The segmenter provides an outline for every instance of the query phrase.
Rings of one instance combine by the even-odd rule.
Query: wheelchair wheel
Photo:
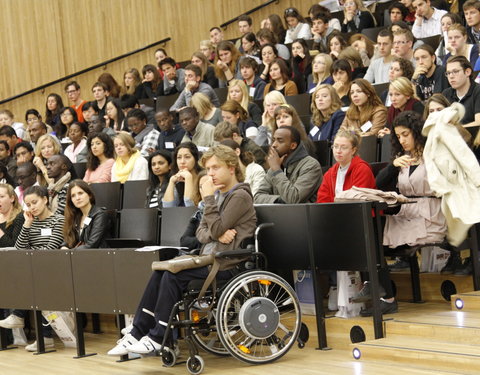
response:
[[[188,311],[188,319],[198,324],[198,327],[194,329],[192,337],[193,340],[199,347],[208,352],[220,356],[228,356],[230,355],[221,342],[218,337],[215,319],[215,315],[216,309],[212,309],[212,311],[203,311],[192,306]]]
[[[298,299],[294,291],[287,282],[275,274],[265,271],[251,271],[239,275],[228,284],[223,291],[217,305],[217,330],[219,338],[231,355],[240,360],[252,364],[269,363],[283,356],[296,342],[301,326],[301,313]]]
[[[198,355],[193,356],[195,357],[189,357],[187,360],[186,365],[187,369],[190,374],[195,375],[199,374],[203,371],[205,366],[204,361],[202,357]]]
[[[167,367],[173,367],[176,363],[177,358],[176,357],[175,351],[167,347],[164,347],[162,353],[161,352],[162,363]]]

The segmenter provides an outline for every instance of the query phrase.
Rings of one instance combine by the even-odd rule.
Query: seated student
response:
[[[122,102],[118,99],[109,99],[105,107],[106,111],[106,116],[104,117],[105,121],[106,128],[109,128],[115,131],[116,133],[123,130],[127,130],[127,125],[125,121],[125,117],[124,113],[122,109]]]
[[[4,140],[0,140],[0,165],[2,165],[6,167],[7,171],[11,176],[15,176],[17,165],[15,158],[10,155],[10,151],[9,144]]]
[[[202,80],[200,81],[207,84],[213,88],[218,88],[219,83],[217,77],[216,79],[214,67],[205,55],[200,51],[196,51],[198,52],[194,52],[191,58],[191,64],[198,66],[201,70],[201,74]]]
[[[403,111],[414,111],[420,114],[423,114],[424,108],[423,104],[416,97],[413,85],[409,79],[405,77],[399,77],[392,81],[389,86],[389,94],[391,105],[388,110],[387,115],[387,127],[390,129],[396,117]]]
[[[88,125],[89,129],[89,134],[94,133],[104,133],[111,137],[112,138],[114,138],[116,134],[115,130],[109,127],[106,127],[105,119],[100,117],[97,115],[92,115],[91,120]]]
[[[198,147],[212,147],[214,144],[213,135],[215,127],[209,124],[203,123],[200,119],[199,114],[195,108],[187,107],[180,110],[179,115],[179,121],[181,125],[185,132],[182,143],[188,142],[192,142]]]
[[[210,39],[211,45],[216,48],[220,42],[222,42],[224,39],[223,31],[218,27],[213,27],[209,30],[210,34]]]
[[[286,30],[283,24],[281,17],[277,14],[270,14],[267,18],[261,21],[260,29],[267,30],[273,33],[277,41],[281,41],[283,43],[285,39],[286,35]],[[288,60],[288,57],[281,57]]]
[[[48,126],[44,123],[40,121],[34,121],[29,127],[28,131],[29,135],[30,142],[33,148],[34,147],[35,147],[38,140],[41,136],[47,134],[48,132]],[[53,128],[52,130],[50,126],[51,132],[53,132]]]
[[[198,174],[202,168],[198,165],[199,157],[199,153],[197,148],[193,142],[186,142],[180,144],[175,150],[173,156],[172,170],[170,178],[162,199],[162,207],[174,207],[183,206],[187,207],[197,205],[200,200],[200,195],[198,189]]]
[[[480,43],[480,4],[475,0],[468,0],[463,3],[463,10],[467,26],[467,30],[469,37],[469,43],[476,44]]]
[[[292,72],[292,79],[297,86],[299,93],[303,93],[306,91],[307,81],[308,76],[312,73],[312,60],[310,56],[309,49],[304,39],[295,39],[292,44],[292,57],[290,63],[291,68]]]
[[[270,78],[270,82],[266,86],[264,91],[264,95],[272,91],[279,91],[285,96],[297,95],[298,91],[297,87],[295,83],[289,79],[289,73],[288,68],[285,62],[281,59],[276,59],[270,66],[269,72]]]
[[[159,150],[161,151],[156,151],[151,154],[148,160],[149,176],[149,180],[150,184],[147,190],[147,195],[146,208],[160,208],[162,205],[162,199],[167,188],[170,177],[172,165],[172,153],[166,150]]]
[[[473,81],[472,73],[473,71],[470,62],[463,56],[452,56],[447,60],[446,69],[446,74],[451,87],[444,90],[442,93],[451,103],[456,102],[461,103],[465,108],[465,115],[461,122],[465,127],[480,125],[480,85]]]
[[[46,124],[52,126],[56,125],[60,120],[60,115],[59,113],[60,109],[64,107],[63,102],[61,96],[55,93],[52,93],[47,96],[46,104],[45,121]]]
[[[16,160],[17,166],[18,166],[26,162],[32,162],[34,157],[34,151],[32,145],[28,142],[23,141],[14,146],[14,153],[13,153]]]
[[[202,184],[201,189],[205,205],[204,215],[196,232],[196,236],[202,245],[202,253],[217,252],[234,249],[238,249],[243,241],[253,236],[256,224],[256,217],[251,192],[247,184],[243,183],[243,177],[235,152],[226,146],[216,146],[202,156],[202,164],[208,172],[208,176]],[[174,274],[167,272],[155,271],[152,275],[136,312],[132,331],[118,342],[116,346],[107,353],[111,355],[120,355],[132,352],[146,354],[160,349],[165,328],[162,322],[167,322],[173,305],[180,300],[184,291],[191,280],[206,278],[209,272],[207,267],[185,270]],[[220,280],[229,279],[234,275],[233,271],[228,269],[217,273],[216,278]],[[216,191],[218,195],[218,202],[215,198]]]
[[[23,225],[25,219],[23,213],[19,200],[12,186],[8,184],[0,183],[0,248],[9,247],[14,247]]]
[[[447,33],[448,39],[448,43],[447,50],[449,51],[443,58],[442,62],[444,66],[450,56],[463,56],[467,58],[472,66],[476,70],[480,69],[480,63],[477,67],[477,62],[479,55],[479,49],[477,44],[467,44],[467,32],[464,26],[460,24],[454,24],[449,27]]]
[[[342,102],[342,105],[346,107],[350,105],[350,98],[349,94],[352,81],[352,70],[350,65],[348,61],[343,59],[334,61],[332,68],[332,77],[334,82],[332,86],[336,91]]]
[[[277,51],[276,55],[284,60],[288,60],[290,57],[290,52],[287,46],[284,45],[282,39],[277,39],[276,35],[270,30],[266,28],[262,28],[264,29],[259,30],[256,35],[260,45],[262,47],[267,44],[274,46]],[[261,69],[258,70],[261,71]],[[263,56],[262,59],[263,61]]]
[[[387,29],[385,29],[380,31],[377,37],[377,41],[378,51],[379,57],[371,61],[367,71],[364,78],[371,83],[383,83],[388,82],[388,74],[392,59],[393,59],[392,51],[393,43],[393,34]]]
[[[325,84],[320,84],[313,93],[311,107],[312,116],[311,120],[310,129],[308,136],[312,141],[327,140],[332,142],[345,117],[345,112],[341,110],[342,104],[340,99],[335,89],[331,85]]]
[[[97,115],[99,114],[99,110],[96,101],[88,101],[83,105],[82,109],[82,113],[84,120],[87,124],[89,124],[93,115]]]
[[[310,156],[301,141],[300,133],[294,128],[290,126],[286,126],[276,130],[273,136],[273,142],[268,155],[267,161],[270,167],[264,180],[260,186],[254,198],[256,204],[263,204],[282,203],[289,204],[314,202],[317,191],[322,179],[322,172],[321,167],[317,160]]]
[[[135,141],[129,133],[122,131],[114,137],[114,145],[116,158],[112,168],[112,177],[111,181],[114,182],[118,181],[124,184],[126,181],[143,180],[148,180],[148,164],[146,160],[135,147]]]
[[[312,38],[311,33],[310,26],[302,16],[296,8],[291,7],[286,9],[284,13],[284,18],[287,29],[286,36],[284,42],[286,44],[292,43],[296,39],[302,39],[309,40]]]
[[[398,57],[400,57],[415,63],[413,56],[414,48],[413,49],[415,39],[412,33],[409,29],[399,29],[393,33],[393,50],[392,54]]]
[[[199,49],[202,53],[208,60],[211,63],[213,63],[215,59],[215,47],[210,40],[201,40],[199,44]]]
[[[264,168],[260,165],[255,162],[255,159],[252,153],[247,151],[243,151],[240,146],[235,140],[226,139],[221,142],[221,144],[229,147],[234,150],[239,160],[239,165],[245,179],[244,182],[249,184],[253,196],[255,195],[258,189],[266,174]]]
[[[370,11],[366,8],[361,0],[347,0],[344,4],[344,20],[342,24],[342,33],[347,33],[351,32],[355,33],[360,32],[364,29],[369,28],[375,27],[375,19]]]
[[[5,110],[0,110],[0,127],[6,126],[10,126],[15,130],[16,134],[17,137],[22,139],[25,138],[26,133],[26,129],[24,128],[24,124],[20,122],[15,122],[13,113],[11,111],[4,109]]]
[[[115,161],[114,158],[114,146],[111,137],[104,133],[100,132],[101,133],[91,133],[87,140],[87,148],[88,152],[87,157],[87,168],[83,180],[88,183],[103,183],[111,181],[111,174],[113,165]]]
[[[259,67],[260,77],[263,80],[267,83],[270,81],[269,76],[269,72],[271,64],[279,57],[277,48],[272,44],[268,43],[262,45],[260,52],[262,62]]]
[[[120,98],[124,95],[136,95],[138,96],[142,87],[142,80],[140,76],[140,72],[135,68],[130,68],[124,72],[122,84],[120,94]]]
[[[0,140],[3,140],[7,142],[9,147],[9,154],[13,156],[13,151],[16,144],[20,143],[23,139],[18,138],[14,129],[10,126],[4,126],[0,128]]]
[[[58,141],[52,135],[46,134],[39,138],[35,148],[35,155],[33,163],[37,168],[38,172],[38,177],[37,179],[40,185],[46,186],[52,181],[48,176],[46,165],[47,161],[51,156],[60,154],[60,146]]]
[[[37,178],[37,169],[33,163],[29,162],[25,162],[17,168],[16,175],[16,179],[19,185],[15,188],[15,192],[18,198],[20,204],[23,204],[24,193],[29,187],[34,185],[38,185]]]
[[[72,163],[83,163],[87,161],[87,157],[88,151],[86,141],[86,137],[89,131],[87,124],[82,122],[75,122],[71,124],[68,134],[68,137],[72,143],[64,150],[64,154],[70,159]]]
[[[225,121],[218,124],[219,125],[215,128],[214,137],[215,141],[219,142],[223,142],[225,140],[232,140],[236,142],[239,146],[243,152],[247,152],[251,153],[254,157],[256,163],[262,166],[265,164],[266,154],[261,147],[257,145],[254,141],[249,138],[242,135],[240,130],[237,125],[229,123]]]
[[[343,37],[341,33],[334,31],[328,36],[327,41],[327,53],[331,56],[333,60],[337,59],[341,51],[348,46],[346,41]]]
[[[191,99],[194,94],[198,92],[202,93],[208,97],[211,101],[213,105],[217,106],[221,105],[215,92],[212,87],[205,83],[201,82],[202,76],[201,70],[197,65],[190,64],[185,67],[184,74],[185,85],[179,96],[173,105],[171,106],[170,111],[178,111],[187,106],[190,106]]]
[[[107,247],[105,240],[109,233],[109,220],[108,215],[104,208],[95,206],[95,198],[94,193],[90,186],[82,180],[77,179],[70,182],[66,198],[65,215],[65,224],[63,228],[64,243],[62,245],[62,249],[94,249]]]
[[[394,2],[389,6],[388,10],[389,18],[389,24],[399,21],[406,21],[406,17],[408,16],[409,12],[409,11],[405,5],[400,2]]]
[[[150,64],[146,64],[142,69],[143,80],[141,86],[139,86],[136,96],[139,100],[142,99],[155,99],[160,96],[164,95],[164,85],[160,74],[155,66]]]
[[[147,118],[147,125],[155,126],[156,122],[154,117],[155,115],[155,109],[152,107],[145,104],[140,104],[137,98],[133,95],[125,94],[120,99],[120,105],[125,116],[133,109],[140,109],[146,114]]]
[[[313,50],[317,50],[322,53],[327,53],[328,49],[327,43],[328,37],[335,29],[329,25],[331,18],[330,12],[323,12],[319,11],[321,12],[314,13],[311,18],[312,24],[312,29],[311,27],[313,42],[312,47],[309,49]]]
[[[348,61],[351,67],[352,71],[352,79],[363,78],[368,68],[363,66],[363,62],[359,52],[353,47],[349,46],[341,51],[338,56],[338,59],[343,59]]]
[[[442,33],[440,41],[436,50],[435,49],[435,54],[442,62],[449,51],[446,48],[448,44],[448,37],[447,33],[450,26],[454,24],[462,24],[462,19],[459,14],[451,13],[447,13],[441,17],[441,25]]]
[[[172,151],[181,143],[183,138],[185,134],[185,130],[178,124],[174,124],[174,117],[167,108],[160,108],[155,115],[155,119],[160,132],[156,149],[161,150],[165,149],[171,151]]]
[[[426,44],[417,47],[414,51],[414,58],[416,62],[416,67],[411,80],[416,84],[416,93],[420,100],[425,101],[435,93],[442,93],[449,85],[448,81],[445,75],[445,68],[440,65],[436,65],[436,58],[435,53],[432,47]]]
[[[364,79],[357,79],[352,82],[350,92],[350,98],[352,103],[348,109],[344,120],[341,126],[353,127],[362,131],[362,136],[377,135],[379,131],[385,127],[387,119],[387,109],[382,103],[371,84]]]
[[[331,70],[333,62],[332,58],[328,54],[324,53],[319,53],[313,58],[312,65],[312,71],[311,75],[307,78],[307,89],[308,93],[313,93],[318,85],[323,84],[332,84],[334,83],[333,79],[331,75]]]
[[[414,23],[412,27],[412,31],[415,38],[419,39],[441,34],[441,23],[440,21],[442,16],[448,12],[446,11],[437,9],[431,6],[431,0],[413,0],[412,3],[415,13],[416,18]]]
[[[253,29],[253,24],[252,19],[249,15],[243,14],[237,18],[238,28],[241,35],[237,40],[235,44],[236,48],[242,53],[246,54],[247,52],[248,51],[243,48],[243,45],[242,40],[245,35],[252,33]]]
[[[367,67],[369,66],[371,61],[374,57],[375,49],[375,44],[367,37],[361,33],[357,33],[352,35],[349,39],[349,45],[356,49],[360,55],[364,66]]]
[[[70,128],[71,124],[78,121],[77,115],[75,111],[72,107],[65,107],[60,110],[60,122],[53,127],[54,133],[53,133],[61,143],[69,143],[67,136],[68,132]]]
[[[414,68],[412,63],[408,60],[398,57],[394,57],[391,64],[389,72],[389,81],[392,82],[396,79],[401,77],[405,77],[410,81],[414,72]],[[387,88],[380,94],[380,98],[383,104],[387,107],[391,107],[391,102],[389,94],[389,89]]]
[[[273,134],[277,128],[276,121],[274,116],[274,112],[277,106],[283,104],[287,104],[284,96],[280,92],[276,91],[272,91],[264,97],[264,112],[262,115],[262,125],[258,129],[258,134],[254,140],[257,145],[262,146],[267,146],[271,144],[271,139]]]
[[[235,79],[229,82],[227,100],[233,100],[240,104],[247,112],[250,119],[255,123],[257,127],[261,125],[261,121],[262,112],[259,106],[255,103],[251,101],[248,92],[247,87],[243,81]]]
[[[241,55],[237,48],[231,42],[227,41],[221,41],[217,46],[216,53],[215,66],[215,70],[216,76],[219,81],[219,87],[226,87],[228,83],[231,80],[235,78],[237,79],[241,79],[241,76],[239,66],[239,62]]]
[[[430,187],[427,176],[427,172],[423,158],[423,150],[427,139],[421,133],[423,126],[423,122],[419,114],[411,111],[404,111],[394,120],[393,129],[395,136],[391,136],[393,161],[385,168],[379,172],[376,178],[376,183],[378,188],[385,191],[396,191],[408,197],[415,197],[415,203],[404,205],[387,215],[383,239],[384,246],[395,248],[442,242],[445,237],[447,229],[445,218],[441,210],[441,200]]]
[[[263,100],[264,90],[266,83],[258,74],[258,64],[253,58],[247,57],[242,57],[239,62],[241,75],[244,82],[247,86],[249,95],[253,100]]]
[[[259,63],[260,61],[260,45],[256,37],[255,33],[249,31],[240,38],[241,42],[241,46],[238,50],[243,51],[243,56],[251,58],[255,60]]]
[[[48,186],[49,200],[49,208],[54,213],[63,214],[64,212],[68,187],[70,181],[76,178],[76,173],[70,160],[64,155],[54,155],[47,160],[47,172],[51,182]]]
[[[133,109],[127,114],[126,120],[128,127],[132,134],[135,140],[135,146],[140,152],[143,157],[148,157],[150,153],[154,151],[157,146],[160,132],[155,129],[152,125],[147,125],[147,118],[145,113],[140,109]]]
[[[215,126],[222,121],[222,112],[220,108],[215,107],[207,96],[201,93],[197,93],[192,96],[191,106],[196,109],[200,116],[200,120],[204,123],[209,124]]]
[[[240,103],[234,100],[227,100],[221,107],[223,121],[229,122],[229,123],[238,127],[240,131],[240,135],[243,137],[254,138],[256,137],[258,133],[257,124],[251,120],[248,119],[248,113]]]
[[[98,77],[97,81],[105,84],[109,93],[109,97],[114,98],[119,98],[121,89],[120,85],[119,85],[115,79],[110,73],[106,72],[104,73],[103,73]]]
[[[64,89],[71,104],[73,109],[76,111],[78,120],[80,122],[84,122],[83,113],[83,105],[87,102],[81,98],[81,89],[79,84],[75,81],[70,81],[65,84]]]
[[[159,65],[168,55],[165,49],[163,48],[159,48],[155,50],[154,55],[155,61],[158,67],[159,72],[163,80],[163,73],[160,68],[160,65]]]
[[[98,109],[97,114],[98,112],[99,117],[103,118],[106,114],[106,108],[105,108],[109,94],[107,86],[104,83],[100,82],[96,82],[92,87],[92,92],[95,100],[96,106]]]
[[[26,208],[24,215],[24,223],[14,246],[20,250],[35,250],[58,249],[63,241],[62,231],[64,224],[64,217],[59,214],[52,213],[48,207],[48,192],[45,187],[37,186],[32,186],[25,191],[24,200]],[[23,328],[24,324],[24,319],[27,313],[25,310],[13,310],[11,315],[3,321],[0,321],[0,325],[6,328]],[[53,331],[51,328],[44,325],[44,338],[45,348],[54,348]],[[37,350],[37,341],[25,347],[26,350],[32,352]]]
[[[33,123],[38,121],[42,122],[42,117],[40,113],[35,109],[27,109],[25,113],[25,124],[26,124],[24,136],[24,137],[21,138],[25,141],[31,141],[29,136],[30,128]],[[50,126],[50,131],[54,131],[53,130]]]

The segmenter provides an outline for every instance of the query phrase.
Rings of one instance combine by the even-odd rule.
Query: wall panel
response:
[[[209,37],[208,30],[262,3],[262,0],[77,0],[0,0],[0,20],[4,32],[0,34],[0,43],[3,47],[0,69],[0,98],[4,99],[117,56],[170,36],[173,40],[166,45],[167,52],[178,61],[189,59],[192,52],[198,49],[198,42]],[[146,51],[77,77],[82,89],[83,99],[92,100],[90,86],[105,69],[121,81],[124,71],[131,66],[141,70],[143,65],[154,62],[152,49]],[[44,114],[46,96],[53,91],[65,97],[62,82],[41,92],[34,93],[1,106],[14,112],[18,121],[23,121],[25,109],[34,107]],[[276,4],[271,5],[253,14],[255,30],[259,29],[260,21],[271,13],[283,14],[283,10],[290,6],[295,6],[304,13],[311,4],[300,0],[281,0]],[[237,24],[232,24],[225,31],[225,37],[229,39],[238,36]]]

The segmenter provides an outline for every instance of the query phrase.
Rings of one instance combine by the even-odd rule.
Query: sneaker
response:
[[[148,354],[154,352],[159,351],[162,345],[154,341],[148,336],[144,336],[136,343],[128,347],[127,350],[130,352],[141,354]]]
[[[382,299],[380,299],[380,307],[382,315],[394,313],[398,312],[398,305],[396,300],[390,303]],[[373,306],[370,307],[365,309],[360,310],[360,315],[363,317],[369,317],[373,315]]]
[[[117,345],[109,351],[108,352],[107,354],[113,356],[118,356],[127,355],[129,351],[128,350],[129,347],[133,345],[138,343],[138,340],[129,333],[128,332],[125,336],[117,341]]]
[[[44,337],[44,345],[45,349],[50,349],[54,348],[54,340],[55,339],[51,338]],[[35,341],[31,344],[26,346],[25,349],[27,351],[31,352],[35,352],[38,350],[37,345],[37,341]]]
[[[13,314],[11,314],[6,318],[0,321],[0,327],[8,329],[19,328],[24,328],[24,318],[19,317]]]
[[[369,281],[365,281],[363,287],[360,291],[357,296],[352,299],[352,302],[359,303],[365,302],[372,299],[371,290],[371,284]],[[386,293],[384,289],[380,284],[379,286],[379,298],[383,297],[387,294]]]
[[[396,258],[396,260],[394,264],[388,266],[389,270],[393,272],[403,271],[408,270],[410,269],[410,265],[408,262],[401,258]]]
[[[124,336],[131,332],[132,328],[133,330],[133,325],[131,324],[127,326],[121,330],[121,334]]]

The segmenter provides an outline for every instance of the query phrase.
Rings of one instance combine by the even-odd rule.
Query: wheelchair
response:
[[[260,269],[260,260],[266,261],[264,255],[258,251],[258,235],[261,230],[273,226],[273,224],[260,224],[255,233],[255,246],[250,245],[247,249],[227,251],[217,254],[218,257],[250,257],[244,266],[244,270],[228,281],[218,281],[214,291],[210,290],[200,302],[198,295],[204,280],[193,280],[184,294],[183,299],[175,304],[170,315],[161,348],[157,353],[166,367],[173,367],[177,362],[177,355],[174,349],[173,340],[174,332],[179,329],[183,332],[183,338],[188,346],[189,356],[186,362],[187,371],[191,374],[200,374],[206,365],[197,348],[219,356],[232,356],[241,361],[250,364],[263,364],[272,362],[280,358],[288,352],[297,341],[299,348],[303,348],[308,340],[308,329],[301,321],[301,313],[299,301],[293,289],[285,280],[271,272]],[[183,319],[180,313],[183,309]]]

